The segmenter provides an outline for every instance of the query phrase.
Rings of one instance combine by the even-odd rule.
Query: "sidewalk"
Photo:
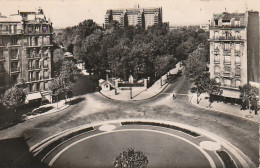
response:
[[[120,90],[116,91],[118,92],[115,96],[115,90],[113,89],[109,91],[102,91],[101,89],[100,93],[106,97],[112,99],[117,100],[132,101],[143,100],[151,98],[157,95],[163,91],[168,85],[167,80],[167,74],[166,74],[161,77],[162,79],[157,80],[152,86],[146,89],[145,87],[132,87],[132,99],[131,96],[131,91],[129,90]],[[180,70],[181,69],[180,64],[179,62],[177,65],[176,63],[176,68],[173,69],[168,72],[171,74],[177,74],[178,70]],[[161,84],[162,82],[162,86]]]
[[[116,96],[115,94],[115,90],[113,89],[109,91],[102,91],[101,89],[100,93],[107,97],[111,99],[117,100],[132,101],[148,99],[155,96],[164,90],[168,85],[169,84],[164,82],[164,85],[161,86],[160,80],[157,80],[152,86],[147,89],[144,87],[132,87],[132,100],[130,96],[131,92],[130,90],[118,90],[118,92]]]
[[[197,97],[196,93],[191,93],[189,94],[190,98],[190,102],[194,105],[198,107],[203,108],[208,110],[219,111],[217,112],[225,113],[231,115],[240,117],[246,119],[256,122],[259,122],[259,116],[260,114],[256,115],[252,111],[250,115],[249,114],[249,110],[240,110],[241,107],[238,105],[232,105],[228,103],[218,102],[213,102],[211,105],[211,107],[209,107],[209,103],[208,99],[205,99],[209,96],[206,94],[201,94],[199,98],[200,101],[198,105],[197,102]]]

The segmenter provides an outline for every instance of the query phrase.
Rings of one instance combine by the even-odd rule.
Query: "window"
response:
[[[220,62],[220,56],[217,54],[215,54],[214,58],[214,62]]]
[[[38,72],[36,72],[36,80],[40,80],[40,73]]]
[[[215,81],[218,83],[220,83],[220,79],[219,78],[215,78]]]
[[[18,43],[18,39],[15,37],[13,37],[12,40],[12,45],[17,45]]]
[[[214,34],[215,39],[218,39],[219,35],[219,32],[217,31],[215,31]]]
[[[12,77],[11,78],[13,83],[17,83],[18,75],[12,75]]]
[[[235,76],[240,76],[241,72],[240,68],[236,68],[235,71]]]
[[[224,80],[224,85],[227,86],[231,86],[231,80],[226,78]]]
[[[237,20],[235,20],[235,25],[236,27],[240,25],[240,22]]]
[[[2,34],[2,23],[0,26],[0,34]]]
[[[36,33],[39,33],[40,32],[40,28],[41,27],[37,26],[35,28]]]
[[[19,50],[11,50],[11,58],[13,59],[17,59],[18,57],[18,53],[17,55],[18,51]]]
[[[237,88],[238,87],[241,85],[241,81],[240,80],[236,80],[235,84]]]
[[[241,63],[241,59],[240,56],[236,56],[235,58],[235,62],[236,64],[240,64]]]
[[[14,25],[14,29],[13,27],[14,32],[12,33],[17,34],[17,25]]]
[[[0,50],[0,60],[4,59],[3,52],[3,50]]]
[[[33,28],[30,24],[28,27],[28,33],[32,33],[33,32]]]
[[[214,49],[217,50],[219,49],[219,43],[214,43]]]
[[[235,49],[236,51],[240,51],[240,44],[238,43],[235,44]]]
[[[42,27],[42,31],[43,33],[47,33],[48,28],[47,25],[43,25]]]
[[[240,32],[238,31],[236,31],[235,34],[236,39],[240,39]]]
[[[224,69],[224,73],[230,73],[231,71],[231,67],[229,66],[225,66]]]
[[[48,90],[48,82],[44,82],[44,90]]]
[[[3,44],[3,40],[4,39],[0,38],[0,43],[1,47]]]
[[[230,50],[231,46],[230,43],[224,43],[224,50]]]
[[[219,74],[220,72],[220,67],[219,66],[215,66],[214,71],[215,74]]]
[[[4,64],[2,63],[0,63],[0,72],[4,72]]]
[[[231,57],[229,55],[225,55],[224,58],[224,63],[231,63]]]
[[[32,92],[33,90],[33,84],[29,84],[29,92]]]
[[[29,81],[33,81],[33,72],[29,72],[28,77]]]

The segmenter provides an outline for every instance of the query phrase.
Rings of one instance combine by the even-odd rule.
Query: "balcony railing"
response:
[[[217,36],[219,37],[214,37],[211,39],[209,40],[213,40],[226,41],[240,40],[244,40],[240,38],[242,37],[240,36],[235,36],[229,37],[221,36]]]
[[[49,76],[43,76],[43,79],[49,79]]]
[[[5,61],[5,57],[0,57],[0,62]]]

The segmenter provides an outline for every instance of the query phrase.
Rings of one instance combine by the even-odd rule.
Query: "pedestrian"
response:
[[[173,92],[173,97],[172,95],[173,100],[177,98],[176,97],[174,93]]]

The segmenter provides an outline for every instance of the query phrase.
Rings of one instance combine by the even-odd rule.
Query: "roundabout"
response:
[[[114,167],[114,162],[117,156],[123,151],[130,148],[142,151],[148,160],[148,167],[179,167],[184,168],[189,167],[212,168],[227,167],[231,168],[242,167],[252,167],[251,162],[244,154],[231,144],[212,134],[191,126],[176,123],[153,120],[132,120],[116,120],[88,125],[82,126],[62,132],[46,139],[32,147],[31,151],[37,159],[51,167],[58,168],[66,167],[73,168],[88,167],[92,168],[99,167]]]

